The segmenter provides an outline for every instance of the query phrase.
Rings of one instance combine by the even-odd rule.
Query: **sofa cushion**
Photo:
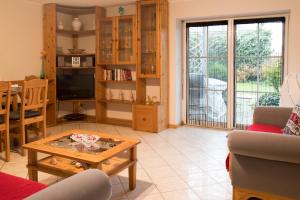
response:
[[[20,200],[25,198],[47,187],[46,185],[40,184],[40,183],[25,179],[7,174],[0,172],[0,199],[3,200]]]
[[[300,105],[296,105],[293,109],[291,114],[289,118],[285,128],[284,129],[284,134],[300,136]]]
[[[249,131],[267,132],[272,133],[276,133],[281,134],[283,133],[283,129],[280,127],[272,125],[264,124],[254,124],[250,125],[247,129]]]
[[[281,127],[273,126],[275,125],[261,124],[253,124],[249,126],[248,126],[247,130],[249,131],[266,132],[277,134],[283,134],[283,129]],[[225,162],[227,171],[229,171],[230,158],[229,153],[228,155]]]

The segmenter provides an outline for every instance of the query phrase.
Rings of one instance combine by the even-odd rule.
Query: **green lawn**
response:
[[[257,89],[257,83],[255,82],[239,82],[236,84],[237,90],[238,91],[246,91],[253,92],[251,91],[255,92]],[[274,88],[271,86],[263,82],[262,81],[259,85],[258,90],[260,92],[276,92]]]

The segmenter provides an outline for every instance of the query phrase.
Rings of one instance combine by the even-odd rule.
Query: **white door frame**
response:
[[[270,15],[265,15],[240,17],[222,18],[214,19],[206,20],[208,19],[196,20],[190,20],[182,21],[182,67],[181,71],[182,77],[182,91],[181,106],[182,110],[181,114],[181,118],[185,125],[187,122],[187,103],[188,99],[187,94],[187,62],[186,58],[187,54],[186,26],[187,23],[196,22],[222,21],[228,21],[228,37],[227,42],[228,50],[228,68],[227,72],[228,76],[227,85],[227,91],[228,89],[227,96],[228,100],[227,107],[227,129],[233,129],[234,123],[234,90],[235,90],[234,85],[234,45],[230,45],[235,43],[235,37],[234,20],[240,19],[244,19],[274,17],[285,17],[284,52],[283,50],[284,56],[284,72],[283,76],[286,77],[288,73],[288,43],[289,17],[289,13],[285,13]]]

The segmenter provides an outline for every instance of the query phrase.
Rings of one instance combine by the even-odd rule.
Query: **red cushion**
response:
[[[267,132],[277,134],[283,134],[283,132],[282,128],[272,125],[262,124],[253,124],[251,125],[246,129],[250,131]],[[228,155],[225,162],[227,171],[229,171],[229,153]]]
[[[283,133],[283,129],[280,127],[272,125],[262,124],[254,124],[250,125],[247,129],[247,130],[252,131],[266,132],[273,133],[281,134]]]
[[[0,172],[0,200],[20,200],[25,198],[47,187],[46,185],[40,184],[40,183],[25,179]]]

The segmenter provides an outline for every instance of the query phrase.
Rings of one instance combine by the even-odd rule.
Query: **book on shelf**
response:
[[[105,69],[104,72],[103,76],[103,80],[107,80],[124,81],[129,81],[136,80],[136,74],[135,72],[128,69]]]

